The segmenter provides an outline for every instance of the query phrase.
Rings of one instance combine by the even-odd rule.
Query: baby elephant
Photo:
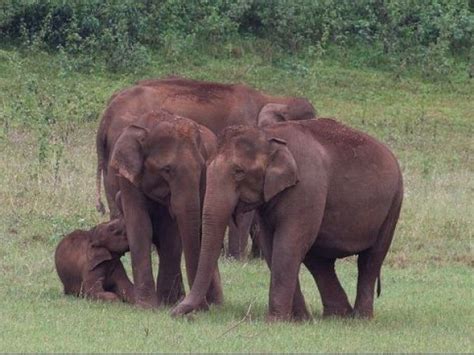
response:
[[[57,247],[55,254],[56,270],[64,286],[64,293],[96,299],[111,301],[120,300],[133,303],[133,285],[129,279],[119,258],[129,250],[123,219],[115,219],[109,222],[100,224],[88,231],[77,230],[64,237]]]

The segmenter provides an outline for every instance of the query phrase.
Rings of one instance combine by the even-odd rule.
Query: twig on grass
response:
[[[217,337],[218,338],[222,337],[223,336],[231,331],[247,320],[249,317],[251,309],[253,304],[251,303],[250,303],[247,311],[243,318],[239,321],[234,324]]]

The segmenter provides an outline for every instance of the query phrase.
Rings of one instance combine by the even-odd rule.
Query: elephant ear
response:
[[[113,258],[110,252],[107,248],[93,245],[91,242],[88,246],[86,254],[87,254],[88,270],[91,271],[97,267],[97,266],[106,261],[110,260],[114,259]]]
[[[312,104],[307,99],[303,98],[293,98],[288,104],[289,120],[304,120],[316,118],[318,114],[316,110]]]
[[[143,143],[148,133],[148,129],[137,125],[131,125],[124,130],[118,139],[113,150],[111,159],[110,166],[118,171],[120,175],[127,179],[137,187],[139,177],[142,171],[144,158],[143,153]]]
[[[214,133],[207,128],[200,125],[199,130],[199,136],[198,143],[201,155],[206,162],[211,156],[215,154],[217,145],[217,139]]]
[[[272,124],[289,120],[289,107],[283,104],[269,103],[262,108],[258,116],[257,121],[257,126],[262,127]]]
[[[270,161],[265,171],[264,186],[264,198],[266,202],[282,191],[297,184],[298,180],[298,170],[296,162],[292,154],[289,150],[284,140],[277,138],[271,138],[270,143],[274,149],[270,156]]]

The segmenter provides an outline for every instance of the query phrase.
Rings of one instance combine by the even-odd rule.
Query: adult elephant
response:
[[[381,266],[391,243],[401,206],[403,195],[402,175],[396,159],[389,149],[374,138],[329,119],[320,119],[297,122],[285,122],[264,128],[244,127],[231,127],[222,133],[217,154],[207,168],[207,183],[203,214],[203,236],[197,275],[190,293],[173,311],[174,316],[195,310],[205,294],[215,267],[227,221],[232,214],[257,209],[265,232],[261,241],[266,260],[271,270],[271,279],[268,320],[287,320],[293,318],[308,318],[308,314],[298,282],[298,273],[302,262],[312,274],[320,291],[325,315],[355,315],[372,318],[375,282],[380,276]],[[358,281],[355,305],[352,309],[335,273],[335,259],[358,254]]]
[[[137,116],[127,115],[115,115],[104,135],[104,143],[97,147],[102,149],[98,152],[105,160],[104,171],[106,191],[111,209],[117,208],[112,198],[120,190],[123,211],[131,254],[132,269],[135,287],[135,303],[143,307],[155,307],[162,303],[169,304],[176,303],[184,294],[180,265],[182,249],[184,253],[188,280],[191,287],[196,273],[200,244],[201,206],[205,184],[206,159],[215,152],[216,142],[215,135],[208,129],[190,120],[160,110]],[[208,303],[222,303],[222,294],[218,272],[217,270],[207,298]],[[159,267],[156,292],[152,274],[151,261],[151,243],[156,245],[159,256]]]
[[[97,146],[98,162],[96,184],[96,206],[99,211],[106,212],[100,198],[100,190],[102,170],[104,170],[104,184],[109,207],[112,218],[117,216],[118,212],[114,205],[113,193],[116,189],[116,178],[107,173],[106,166],[108,159],[107,153],[110,149],[111,139],[105,136],[116,135],[124,127],[118,126],[116,120],[121,121],[125,117],[139,116],[152,111],[163,109],[180,116],[186,117],[208,128],[217,135],[225,128],[231,125],[247,125],[252,126],[290,120],[302,120],[315,117],[316,111],[310,102],[304,98],[272,96],[261,92],[242,84],[226,84],[186,79],[178,77],[146,80],[139,81],[135,86],[119,91],[112,96],[104,113],[97,134]],[[236,258],[248,237],[248,230],[252,217],[249,213],[241,222],[239,228],[231,224],[230,235],[231,245],[237,245],[233,254]]]
[[[154,89],[153,100],[162,108],[178,115],[189,118],[209,128],[217,135],[225,128],[232,125],[246,125],[253,126],[264,123],[272,123],[291,120],[302,120],[316,117],[316,112],[312,104],[306,98],[272,96],[242,84],[226,84],[186,79],[177,77],[145,80],[137,82],[137,86],[150,88]],[[127,94],[126,90],[118,95]]]

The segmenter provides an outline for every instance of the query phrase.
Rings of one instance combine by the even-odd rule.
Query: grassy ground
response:
[[[64,58],[43,54],[25,55],[15,50],[0,48],[0,246],[0,351],[286,351],[290,352],[387,351],[474,352],[473,336],[472,253],[474,202],[474,114],[472,110],[473,83],[460,77],[447,78],[444,82],[429,83],[415,77],[396,77],[390,73],[345,67],[333,62],[300,62],[296,60],[274,63],[248,53],[239,58],[217,59],[210,57],[188,58],[178,62],[164,61],[157,55],[153,66],[145,73],[121,75],[95,71],[88,73],[70,72]],[[332,116],[374,135],[387,143],[400,159],[405,178],[406,194],[398,229],[382,274],[383,286],[382,296],[376,302],[376,315],[373,321],[320,319],[321,305],[313,281],[306,271],[302,272],[303,291],[315,316],[314,322],[302,325],[286,324],[267,325],[264,321],[268,295],[269,272],[262,263],[221,261],[226,301],[222,308],[195,315],[191,320],[171,320],[166,309],[154,312],[137,310],[126,305],[95,303],[63,296],[53,265],[53,250],[63,234],[77,228],[88,228],[101,220],[94,209],[94,135],[100,113],[112,92],[141,78],[172,74],[229,82],[241,81],[275,94],[301,95],[310,98],[322,116]],[[353,259],[338,262],[338,271],[351,299],[355,296],[356,268]]]

